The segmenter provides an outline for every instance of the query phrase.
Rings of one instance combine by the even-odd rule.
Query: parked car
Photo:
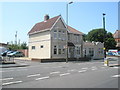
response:
[[[10,51],[8,50],[7,50],[3,52],[2,51],[1,56],[6,56],[8,54],[6,53]]]
[[[16,51],[9,51],[8,50],[7,55],[14,52]]]
[[[9,57],[14,57],[12,56],[17,57],[23,57],[24,56],[23,52],[16,51],[14,52],[6,55]]]
[[[3,57],[1,55],[0,57],[0,61],[3,61]]]
[[[107,52],[106,55],[114,56],[113,55],[115,54],[111,52]]]

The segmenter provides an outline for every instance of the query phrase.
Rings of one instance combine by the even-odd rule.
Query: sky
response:
[[[28,33],[36,23],[40,22],[44,20],[44,15],[49,14],[50,18],[60,15],[61,15],[65,22],[66,22],[66,6],[67,2],[0,2],[0,34],[1,38],[0,41],[1,43],[5,43],[13,41],[14,44],[15,38],[15,34],[17,30],[17,40],[21,42],[27,42],[28,44]],[[118,31],[118,2],[74,2],[71,4],[69,4],[68,9],[68,24],[74,28],[86,34],[93,29],[100,28],[104,27],[103,26],[103,15],[101,14],[105,13],[106,26],[106,30],[109,32],[114,33],[117,29]]]

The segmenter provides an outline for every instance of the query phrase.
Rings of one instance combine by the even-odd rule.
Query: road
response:
[[[2,77],[0,80],[1,82],[2,80],[2,88],[118,88],[118,79],[120,76],[120,74],[118,74],[119,67],[108,67],[103,65],[103,61],[98,61],[100,60],[89,62],[67,62],[69,63],[62,62],[44,63],[35,62],[29,61],[23,61],[25,60],[21,61],[18,62],[20,62],[29,64],[29,66],[24,67],[20,67],[2,68],[2,71],[1,69],[0,73],[2,73]],[[111,63],[115,63],[118,61],[114,60],[116,61],[110,61]],[[19,61],[18,60],[15,61],[17,62]]]

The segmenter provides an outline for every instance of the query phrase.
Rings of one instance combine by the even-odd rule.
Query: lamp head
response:
[[[74,2],[72,1],[70,2],[68,3],[71,4]]]
[[[103,17],[104,16],[107,14],[103,13]]]

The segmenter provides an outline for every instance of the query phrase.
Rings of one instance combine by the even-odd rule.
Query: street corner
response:
[[[5,63],[0,65],[0,68],[5,68],[18,67],[25,67],[30,65],[26,64],[20,63],[13,62],[15,63],[11,62],[13,63]]]

